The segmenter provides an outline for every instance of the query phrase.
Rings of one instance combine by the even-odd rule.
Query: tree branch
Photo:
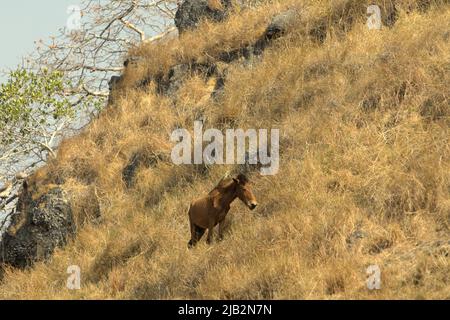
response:
[[[145,32],[141,30],[133,24],[131,22],[127,21],[123,18],[121,18],[120,21],[127,27],[139,34],[140,37],[140,41],[143,42],[145,41],[146,35],[145,37]]]
[[[108,97],[109,96],[109,92],[97,91],[93,91],[87,88],[87,86],[83,84],[82,87],[83,90],[88,94],[92,96],[104,97]]]
[[[170,33],[176,30],[178,28],[174,27],[172,27],[166,30],[166,31],[162,33],[152,37],[144,41],[145,43],[149,43],[160,39],[164,37]]]
[[[93,72],[97,71],[110,72],[121,72],[123,69],[123,67],[116,67],[118,68],[111,67],[107,68],[103,67],[93,66],[81,65],[78,67],[83,68],[89,70]]]

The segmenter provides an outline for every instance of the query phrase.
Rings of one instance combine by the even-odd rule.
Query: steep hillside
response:
[[[224,299],[323,299],[450,298],[450,1],[399,0],[375,1],[382,9],[383,29],[370,31],[366,24],[366,9],[373,1],[286,0],[269,2],[254,9],[237,9],[221,23],[206,22],[178,37],[132,49],[129,56],[134,57],[112,93],[111,103],[83,133],[62,143],[56,159],[40,170],[28,181],[28,196],[34,200],[56,188],[61,188],[68,196],[77,233],[50,256],[24,270],[5,266],[0,286],[0,298],[79,299],[109,298],[118,299],[203,298]],[[169,139],[173,130],[180,127],[193,131],[194,120],[204,119],[205,128],[280,128],[280,165],[278,175],[262,176],[258,170],[246,169],[260,206],[252,212],[237,200],[232,207],[224,240],[208,246],[204,241],[189,251],[186,245],[190,237],[187,210],[191,200],[210,191],[226,172],[237,173],[246,168],[238,165],[174,165],[169,157],[174,144]],[[267,28],[273,17],[288,10],[297,13],[282,34],[267,41]],[[81,290],[66,289],[67,269],[71,264],[81,267]],[[378,265],[381,272],[381,290],[368,290],[366,269],[371,265]],[[11,227],[24,228],[26,222]]]

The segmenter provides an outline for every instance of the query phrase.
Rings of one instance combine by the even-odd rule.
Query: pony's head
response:
[[[244,175],[243,174],[239,174],[236,178],[233,178],[233,180],[236,185],[236,194],[239,199],[249,208],[253,210],[257,207],[257,203],[256,198],[251,190],[248,178]]]

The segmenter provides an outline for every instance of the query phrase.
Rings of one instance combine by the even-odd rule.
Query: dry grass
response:
[[[79,299],[111,298],[116,299],[204,298],[221,299],[325,299],[450,298],[450,142],[450,40],[450,7],[446,1],[397,1],[401,7],[396,25],[379,31],[368,31],[365,25],[365,4],[360,1],[332,1],[303,1],[304,18],[293,33],[279,40],[266,51],[262,60],[248,67],[237,63],[230,67],[223,98],[217,102],[207,99],[212,85],[195,76],[180,89],[175,101],[156,95],[152,86],[146,92],[132,90],[132,84],[145,74],[156,74],[179,62],[215,60],[220,50],[237,48],[258,38],[272,15],[299,1],[277,2],[235,15],[222,24],[203,24],[200,29],[164,43],[145,46],[133,52],[146,56],[145,64],[128,72],[124,90],[115,105],[109,108],[81,135],[63,142],[57,158],[35,176],[33,185],[37,193],[59,182],[73,195],[74,210],[80,227],[77,237],[66,247],[57,251],[51,260],[24,271],[8,269],[0,286],[0,298]],[[200,115],[210,127],[279,128],[281,132],[281,162],[279,175],[266,177],[254,173],[251,177],[260,207],[253,213],[239,203],[233,204],[225,240],[208,247],[203,241],[194,251],[186,249],[189,236],[187,207],[191,199],[210,190],[230,167],[217,166],[206,169],[174,165],[168,161],[160,161],[153,167],[142,167],[138,170],[134,186],[128,190],[122,180],[122,170],[135,152],[170,155],[169,135],[175,127],[191,128]],[[72,291],[65,288],[67,265],[78,264],[82,271],[82,290]],[[366,267],[378,263],[382,273],[382,290],[370,292],[366,287]],[[94,218],[96,210],[101,210],[101,218]],[[92,205],[96,198],[100,207]]]

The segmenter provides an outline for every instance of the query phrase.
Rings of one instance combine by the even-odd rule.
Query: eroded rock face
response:
[[[185,0],[179,7],[176,13],[175,20],[175,24],[180,34],[189,29],[195,28],[202,19],[206,19],[218,22],[224,20],[232,6],[231,0]]]
[[[67,241],[70,236],[75,234],[76,228],[71,207],[66,194],[60,187],[56,187],[34,201],[24,188],[17,205],[16,213],[12,218],[11,224],[8,229],[3,235],[0,244],[0,264],[7,264],[14,267],[23,268],[30,266],[35,262],[45,260],[49,258],[57,247],[63,246]]]

